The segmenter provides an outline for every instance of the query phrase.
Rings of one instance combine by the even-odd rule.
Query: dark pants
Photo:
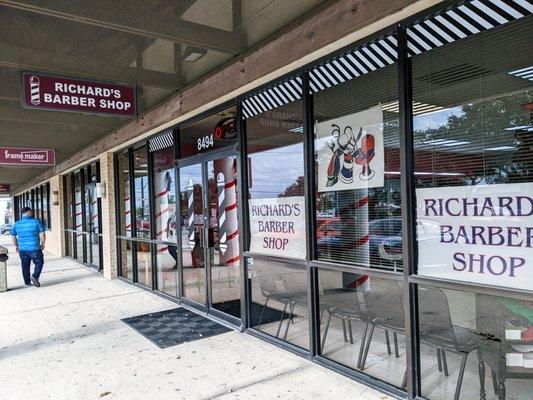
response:
[[[30,251],[25,251],[19,250],[19,255],[21,260],[22,272],[25,284],[31,284],[30,275],[30,265],[33,260],[35,266],[33,276],[38,279],[39,279],[43,267],[44,261],[43,254],[42,250]]]

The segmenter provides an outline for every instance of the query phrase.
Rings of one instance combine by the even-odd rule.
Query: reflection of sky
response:
[[[413,123],[414,131],[422,131],[428,129],[435,129],[447,124],[449,116],[459,116],[463,114],[461,105],[456,107],[454,107],[430,113],[414,116]]]
[[[304,165],[303,156],[303,144],[300,143],[257,153],[250,154],[252,171],[252,186],[250,190],[252,197],[276,197],[296,181],[299,176],[303,176]]]

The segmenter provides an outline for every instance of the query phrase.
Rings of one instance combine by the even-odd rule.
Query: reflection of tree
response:
[[[532,102],[531,95],[527,92],[514,94],[463,105],[459,114],[449,116],[446,123],[438,127],[414,131],[415,136],[425,141],[440,139],[450,139],[472,141],[468,146],[470,150],[478,151],[475,155],[464,154],[464,158],[457,158],[458,153],[442,152],[442,158],[434,167],[440,171],[445,170],[449,160],[454,164],[452,168],[460,167],[465,175],[462,184],[476,184],[482,181],[488,184],[522,180],[529,176],[529,172],[533,166],[531,158],[532,139],[528,135],[516,130],[514,134],[514,142],[511,138],[512,133],[504,128],[524,126],[531,123],[531,116],[524,109],[523,105]],[[510,146],[516,146],[516,151],[497,151],[489,152],[484,150],[489,147]]]
[[[304,191],[304,176],[298,176],[295,182],[286,188],[282,193],[278,194],[278,197],[283,197],[302,196]]]

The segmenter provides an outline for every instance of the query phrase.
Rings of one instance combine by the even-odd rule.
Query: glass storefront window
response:
[[[401,271],[401,253],[402,249],[399,156],[399,121],[397,93],[397,65],[393,65],[319,92],[314,96],[317,199],[316,222],[317,255],[319,260]]]
[[[364,372],[398,387],[402,386],[406,371],[405,342],[404,338],[405,330],[404,312],[405,302],[402,292],[402,282],[373,277],[368,277],[366,286],[351,284],[358,276],[347,272],[319,269],[319,278],[321,347],[321,355],[344,365]]]
[[[147,148],[145,144],[133,151],[133,167],[135,198],[134,208],[136,225],[136,237],[146,239],[150,239],[150,202],[148,176],[148,163]]]
[[[268,261],[255,258],[253,262],[252,297],[250,322],[252,327],[305,349],[309,349],[309,336],[307,290],[307,270],[306,266],[285,262]]]
[[[533,392],[533,302],[419,285],[418,289],[421,354],[422,395],[435,400],[453,399],[458,392],[461,399],[469,399],[480,398],[480,393],[485,392],[487,399],[512,399],[523,400],[530,399]]]
[[[250,172],[248,185],[249,189],[248,199],[250,226],[250,252],[305,259],[306,255],[305,207],[304,194],[304,181],[302,101],[300,100],[263,113],[246,120],[247,146]]]
[[[119,184],[118,197],[119,197],[117,202],[119,211],[119,232],[121,236],[132,237],[132,224],[130,190],[130,177],[129,170],[128,153],[122,153],[117,156],[118,179],[119,178],[118,186]]]
[[[133,282],[133,245],[134,243],[128,240],[120,240],[118,248],[119,252],[120,262],[120,276],[129,280]]]
[[[172,146],[151,152],[153,159],[153,176],[152,176],[154,191],[154,197],[153,204],[155,216],[155,240],[164,241],[176,243],[177,234],[176,230],[180,228],[176,220],[175,178],[174,175],[174,158]]]
[[[156,253],[157,276],[158,280],[157,289],[162,292],[170,295],[176,297],[178,296],[178,277],[177,254],[177,247],[175,246],[165,244],[160,246],[159,244],[154,246]]]
[[[82,190],[82,185],[80,172],[76,172],[74,175],[74,224],[76,232],[74,235],[75,239],[76,257],[79,261],[84,262],[84,235],[82,234],[83,230],[83,224],[82,199],[83,195]]]
[[[528,17],[523,20],[426,53],[413,58],[413,90],[415,161],[418,237],[418,274],[434,277],[531,290],[533,289],[532,247],[533,219],[533,157],[532,136],[533,82],[515,72],[531,65],[531,50],[533,43],[531,28],[532,18]]]

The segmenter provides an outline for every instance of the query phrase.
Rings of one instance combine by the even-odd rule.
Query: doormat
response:
[[[182,307],[123,319],[121,320],[159,347],[164,348],[217,335],[231,331],[232,330],[211,320],[188,310]]]
[[[213,304],[213,308],[223,312],[240,318],[240,311],[241,303],[239,299],[220,303]],[[282,316],[282,311],[270,307],[266,307],[261,322],[262,325],[274,322],[279,322]],[[261,313],[263,309],[263,304],[252,302],[251,307],[251,326],[256,327],[259,323]],[[289,318],[289,314],[286,312],[283,316],[284,320]],[[298,317],[295,313],[293,317]]]

